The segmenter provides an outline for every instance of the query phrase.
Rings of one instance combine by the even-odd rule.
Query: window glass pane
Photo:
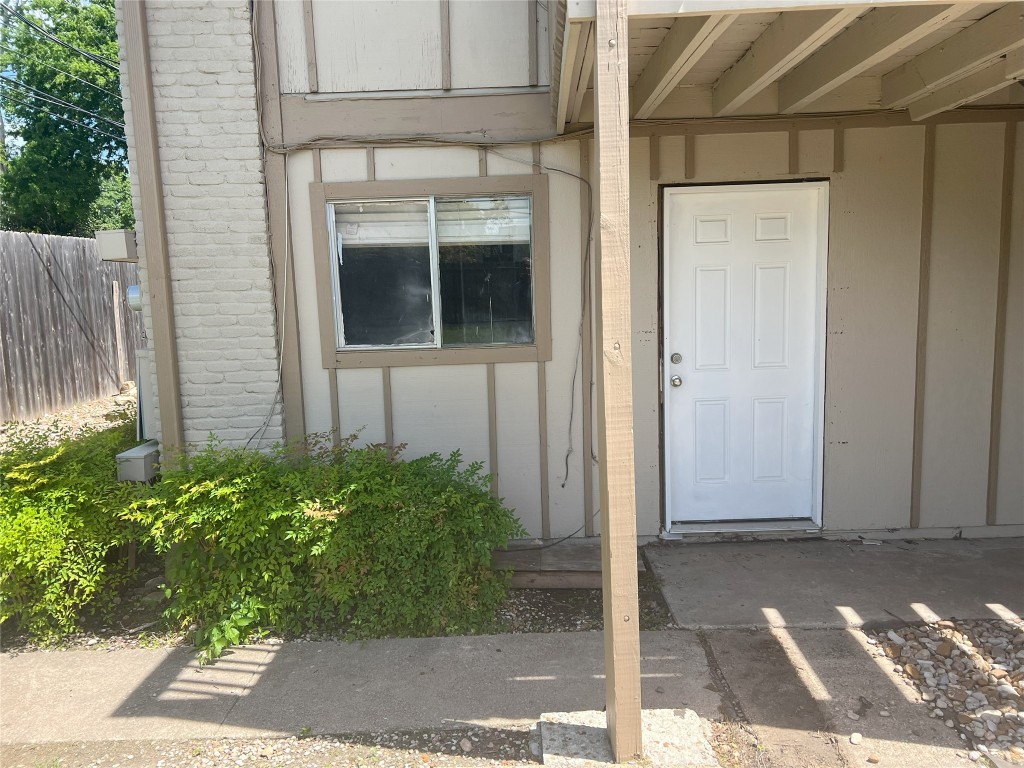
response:
[[[534,339],[532,287],[531,198],[527,196],[460,199],[437,199],[436,208],[440,269],[440,295],[442,326],[442,341],[445,346],[512,343],[532,343]]]
[[[382,201],[373,202],[334,204],[339,261],[338,270],[345,346],[366,345],[378,346],[433,345],[434,341],[429,235],[429,210],[427,201]]]

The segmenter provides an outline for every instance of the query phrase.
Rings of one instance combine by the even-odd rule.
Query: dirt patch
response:
[[[603,610],[602,591],[598,589],[512,589],[498,612],[499,631],[510,633],[594,631],[603,629]],[[641,631],[671,629],[675,626],[654,574],[649,570],[638,574],[640,625]]]
[[[354,734],[334,736],[299,736],[288,738],[222,739],[180,741],[129,741],[41,744],[6,746],[0,749],[0,764],[13,768],[92,768],[129,765],[135,768],[235,768],[248,765],[273,767],[298,766],[305,768],[351,768],[366,766],[378,768],[398,768],[442,766],[453,768],[480,768],[484,766],[534,765],[537,761],[530,744],[531,732],[527,729],[501,729],[463,728],[457,730]]]
[[[711,745],[722,768],[771,768],[771,763],[766,750],[760,743],[749,724],[734,722],[704,721]]]
[[[134,382],[126,382],[119,394],[79,404],[59,412],[45,415],[29,421],[0,423],[0,453],[18,439],[33,435],[45,435],[48,445],[55,445],[66,440],[72,439],[86,431],[102,430],[128,419],[134,419],[137,411],[137,394]]]

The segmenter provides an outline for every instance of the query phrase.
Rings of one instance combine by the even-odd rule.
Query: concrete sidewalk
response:
[[[35,652],[0,660],[2,703],[0,710],[0,744],[131,739],[177,739],[449,728],[462,724],[502,727],[534,725],[545,712],[599,709],[604,705],[602,633],[580,633],[384,640],[360,644],[340,642],[304,642],[236,648],[212,666],[200,667],[189,649]],[[719,697],[713,691],[704,649],[693,632],[645,632],[641,641],[644,707],[692,709],[705,718],[718,716]]]
[[[673,542],[655,544],[644,549],[677,625],[686,628],[785,627],[796,628],[836,628],[924,621],[954,617],[964,619],[1005,618],[1009,614],[1024,615],[1024,539],[989,539],[985,540],[887,541],[869,544],[825,540],[696,544]]]
[[[685,629],[641,633],[642,701],[646,709],[692,709],[704,720],[738,719],[748,723],[766,749],[772,768],[804,768],[863,764],[871,754],[902,768],[968,765],[963,744],[895,673],[891,664],[873,656],[857,624],[941,617],[982,618],[1024,613],[1024,549],[1018,540],[871,545],[813,542],[688,545],[668,544],[648,548],[647,554],[674,616]],[[0,659],[0,745],[165,740],[454,728],[463,725],[502,728],[532,726],[543,713],[600,709],[604,702],[602,634],[598,632],[385,640],[360,644],[299,642],[236,648],[213,666],[200,668],[189,649],[35,652]],[[848,742],[854,729],[864,737],[858,746]]]

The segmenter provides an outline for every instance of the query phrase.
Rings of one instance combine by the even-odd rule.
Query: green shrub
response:
[[[279,449],[269,454],[213,444],[165,473],[148,498],[137,503],[132,518],[145,528],[156,551],[169,554],[170,598],[169,616],[184,627],[195,626],[197,644],[210,659],[255,630],[274,628],[287,634],[317,628],[344,631],[353,638],[469,633],[488,629],[508,585],[506,576],[491,569],[491,551],[524,532],[512,513],[488,494],[488,480],[477,463],[461,469],[459,453],[401,461],[397,451],[380,446],[352,450],[351,439],[339,448],[327,448],[322,440],[301,451]]]
[[[75,632],[88,614],[108,614],[119,587],[129,576],[126,563],[113,551],[138,536],[136,525],[121,517],[132,501],[133,488],[117,482],[115,454],[134,444],[134,425],[125,423],[103,431],[89,432],[51,446],[53,434],[35,429],[5,434],[6,450],[0,454],[0,624],[10,620],[35,637],[44,639]]]

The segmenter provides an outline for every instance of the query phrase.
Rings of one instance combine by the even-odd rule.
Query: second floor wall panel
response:
[[[367,93],[397,91],[422,91],[545,86],[550,82],[548,46],[548,13],[545,5],[535,0],[355,0],[346,3],[335,0],[275,0],[275,8],[280,81],[282,93]]]

